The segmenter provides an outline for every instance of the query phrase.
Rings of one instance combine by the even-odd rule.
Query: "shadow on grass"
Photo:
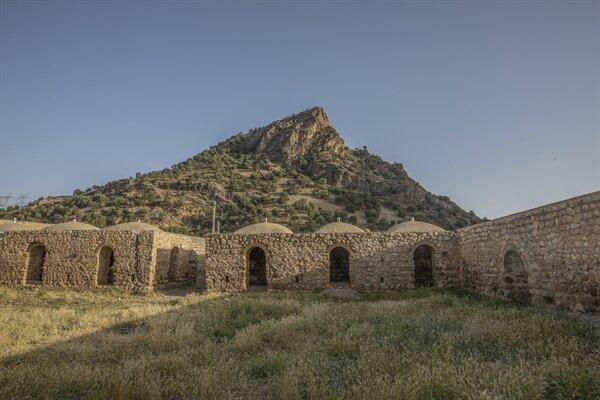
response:
[[[168,296],[180,297],[184,297],[191,294],[202,294],[203,290],[199,289],[194,285],[187,286],[167,287],[160,288],[155,290],[156,293],[162,294]]]
[[[11,399],[154,398],[170,398],[169,393],[179,393],[174,398],[195,398],[199,391],[210,394],[212,382],[201,385],[203,367],[207,359],[212,357],[216,346],[232,338],[247,327],[298,313],[302,307],[298,301],[271,301],[253,296],[244,299],[225,297],[214,294],[207,297],[194,294],[185,297],[178,291],[175,298],[162,304],[173,308],[165,312],[141,318],[127,319],[126,314],[115,317],[118,321],[103,329],[0,359],[0,399]],[[69,307],[88,313],[90,308],[101,306],[114,300],[131,301],[142,301],[151,296],[103,292],[101,300],[80,305],[80,297],[94,297],[94,292],[72,292],[67,299],[61,300],[60,295],[49,291],[35,291],[31,297],[31,307],[45,307],[49,310],[59,310]]]
[[[379,398],[388,396],[407,398],[438,398],[459,397],[481,389],[499,395],[506,389],[508,394],[522,386],[534,393],[545,393],[542,383],[552,377],[557,393],[594,394],[597,387],[591,386],[597,371],[587,372],[586,350],[598,345],[600,333],[585,327],[570,328],[564,321],[544,319],[533,313],[537,321],[527,324],[528,310],[480,295],[437,289],[421,289],[409,292],[385,292],[364,294],[360,300],[331,299],[315,293],[257,293],[176,297],[166,303],[172,308],[156,314],[132,318],[122,311],[103,329],[0,359],[0,399],[158,399],[229,398]],[[548,324],[548,332],[562,329],[567,333],[542,338],[533,347],[525,343],[537,335],[527,331],[540,324]],[[49,308],[78,307],[90,293],[75,293],[72,298]],[[558,359],[574,349],[578,351],[569,362],[554,364],[550,360]],[[99,306],[121,295],[116,293],[92,303]],[[123,301],[145,301],[144,296],[128,295]],[[58,299],[60,295],[42,293],[42,299]],[[494,329],[506,329],[506,337],[494,335]],[[493,327],[474,326],[472,321],[486,322]],[[457,378],[459,372],[469,376],[470,381]],[[519,354],[534,354],[521,360]],[[489,369],[481,368],[489,360]],[[35,307],[45,304],[36,300]],[[85,312],[93,312],[86,304]]]

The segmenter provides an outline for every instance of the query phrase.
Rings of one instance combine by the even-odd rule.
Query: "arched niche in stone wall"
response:
[[[169,264],[167,274],[167,278],[169,282],[176,282],[179,280],[180,258],[180,249],[177,247],[172,247],[169,258]]]
[[[413,254],[415,287],[430,286],[434,286],[433,265],[434,254],[432,248],[428,245],[422,244],[416,248]]]
[[[529,304],[530,300],[530,291],[528,279],[528,272],[522,257],[514,250],[508,250],[505,254],[503,260],[503,274],[504,294],[507,299],[522,304]]]
[[[250,247],[246,250],[245,259],[247,275],[246,283],[248,288],[254,290],[266,289],[268,285],[267,276],[267,255],[265,249],[261,246],[255,245]]]
[[[98,266],[97,281],[98,285],[113,285],[115,281],[115,272],[114,268],[115,258],[113,249],[109,246],[104,246],[99,249],[98,254]]]
[[[330,282],[340,282],[338,283],[346,282],[350,283],[350,253],[345,247],[341,246],[336,246],[330,250],[329,254],[330,270]]]
[[[43,277],[46,258],[46,247],[37,241],[29,246],[27,253],[28,257],[27,258],[26,283],[29,284],[42,284]]]

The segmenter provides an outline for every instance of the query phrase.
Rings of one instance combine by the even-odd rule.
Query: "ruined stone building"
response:
[[[146,290],[174,286],[194,286],[202,290],[233,292],[252,290],[322,290],[334,285],[348,285],[359,292],[385,290],[408,290],[421,286],[461,288],[526,304],[551,304],[582,311],[600,311],[600,191],[589,194],[452,231],[447,231],[425,222],[409,221],[398,224],[386,232],[367,232],[353,225],[338,221],[325,226],[312,233],[296,234],[284,226],[266,221],[245,227],[232,234],[214,234],[203,238],[167,233],[153,226],[141,223],[127,223],[101,229],[75,221],[47,226],[15,222],[0,223],[0,284],[10,286],[42,285],[48,287],[93,288],[117,288],[131,290]]]

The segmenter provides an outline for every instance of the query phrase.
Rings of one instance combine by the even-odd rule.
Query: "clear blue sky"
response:
[[[0,193],[27,193],[32,200],[43,195],[70,194],[73,190],[172,165],[237,132],[255,127],[314,105],[324,106],[332,123],[351,147],[365,146],[389,161],[402,162],[411,176],[433,193],[448,195],[462,207],[483,216],[495,217],[599,189],[599,80],[600,8],[596,1],[470,2],[387,2],[383,3],[317,2],[230,2],[225,4],[175,1],[153,2],[26,2],[1,0],[0,5]]]

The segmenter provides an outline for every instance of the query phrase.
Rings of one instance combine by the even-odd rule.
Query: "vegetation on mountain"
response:
[[[231,232],[244,225],[267,219],[286,225],[296,232],[309,232],[338,218],[372,230],[385,230],[396,222],[413,217],[451,230],[481,221],[473,212],[464,211],[447,197],[432,194],[408,176],[401,164],[387,162],[363,149],[349,149],[329,122],[323,108],[315,107],[243,134],[238,134],[189,159],[163,170],[142,174],[82,190],[76,189],[71,196],[43,197],[25,206],[12,206],[0,211],[0,218],[26,220],[55,223],[74,218],[100,227],[139,219],[174,232],[200,235],[210,231],[213,200],[217,202],[221,232]]]

